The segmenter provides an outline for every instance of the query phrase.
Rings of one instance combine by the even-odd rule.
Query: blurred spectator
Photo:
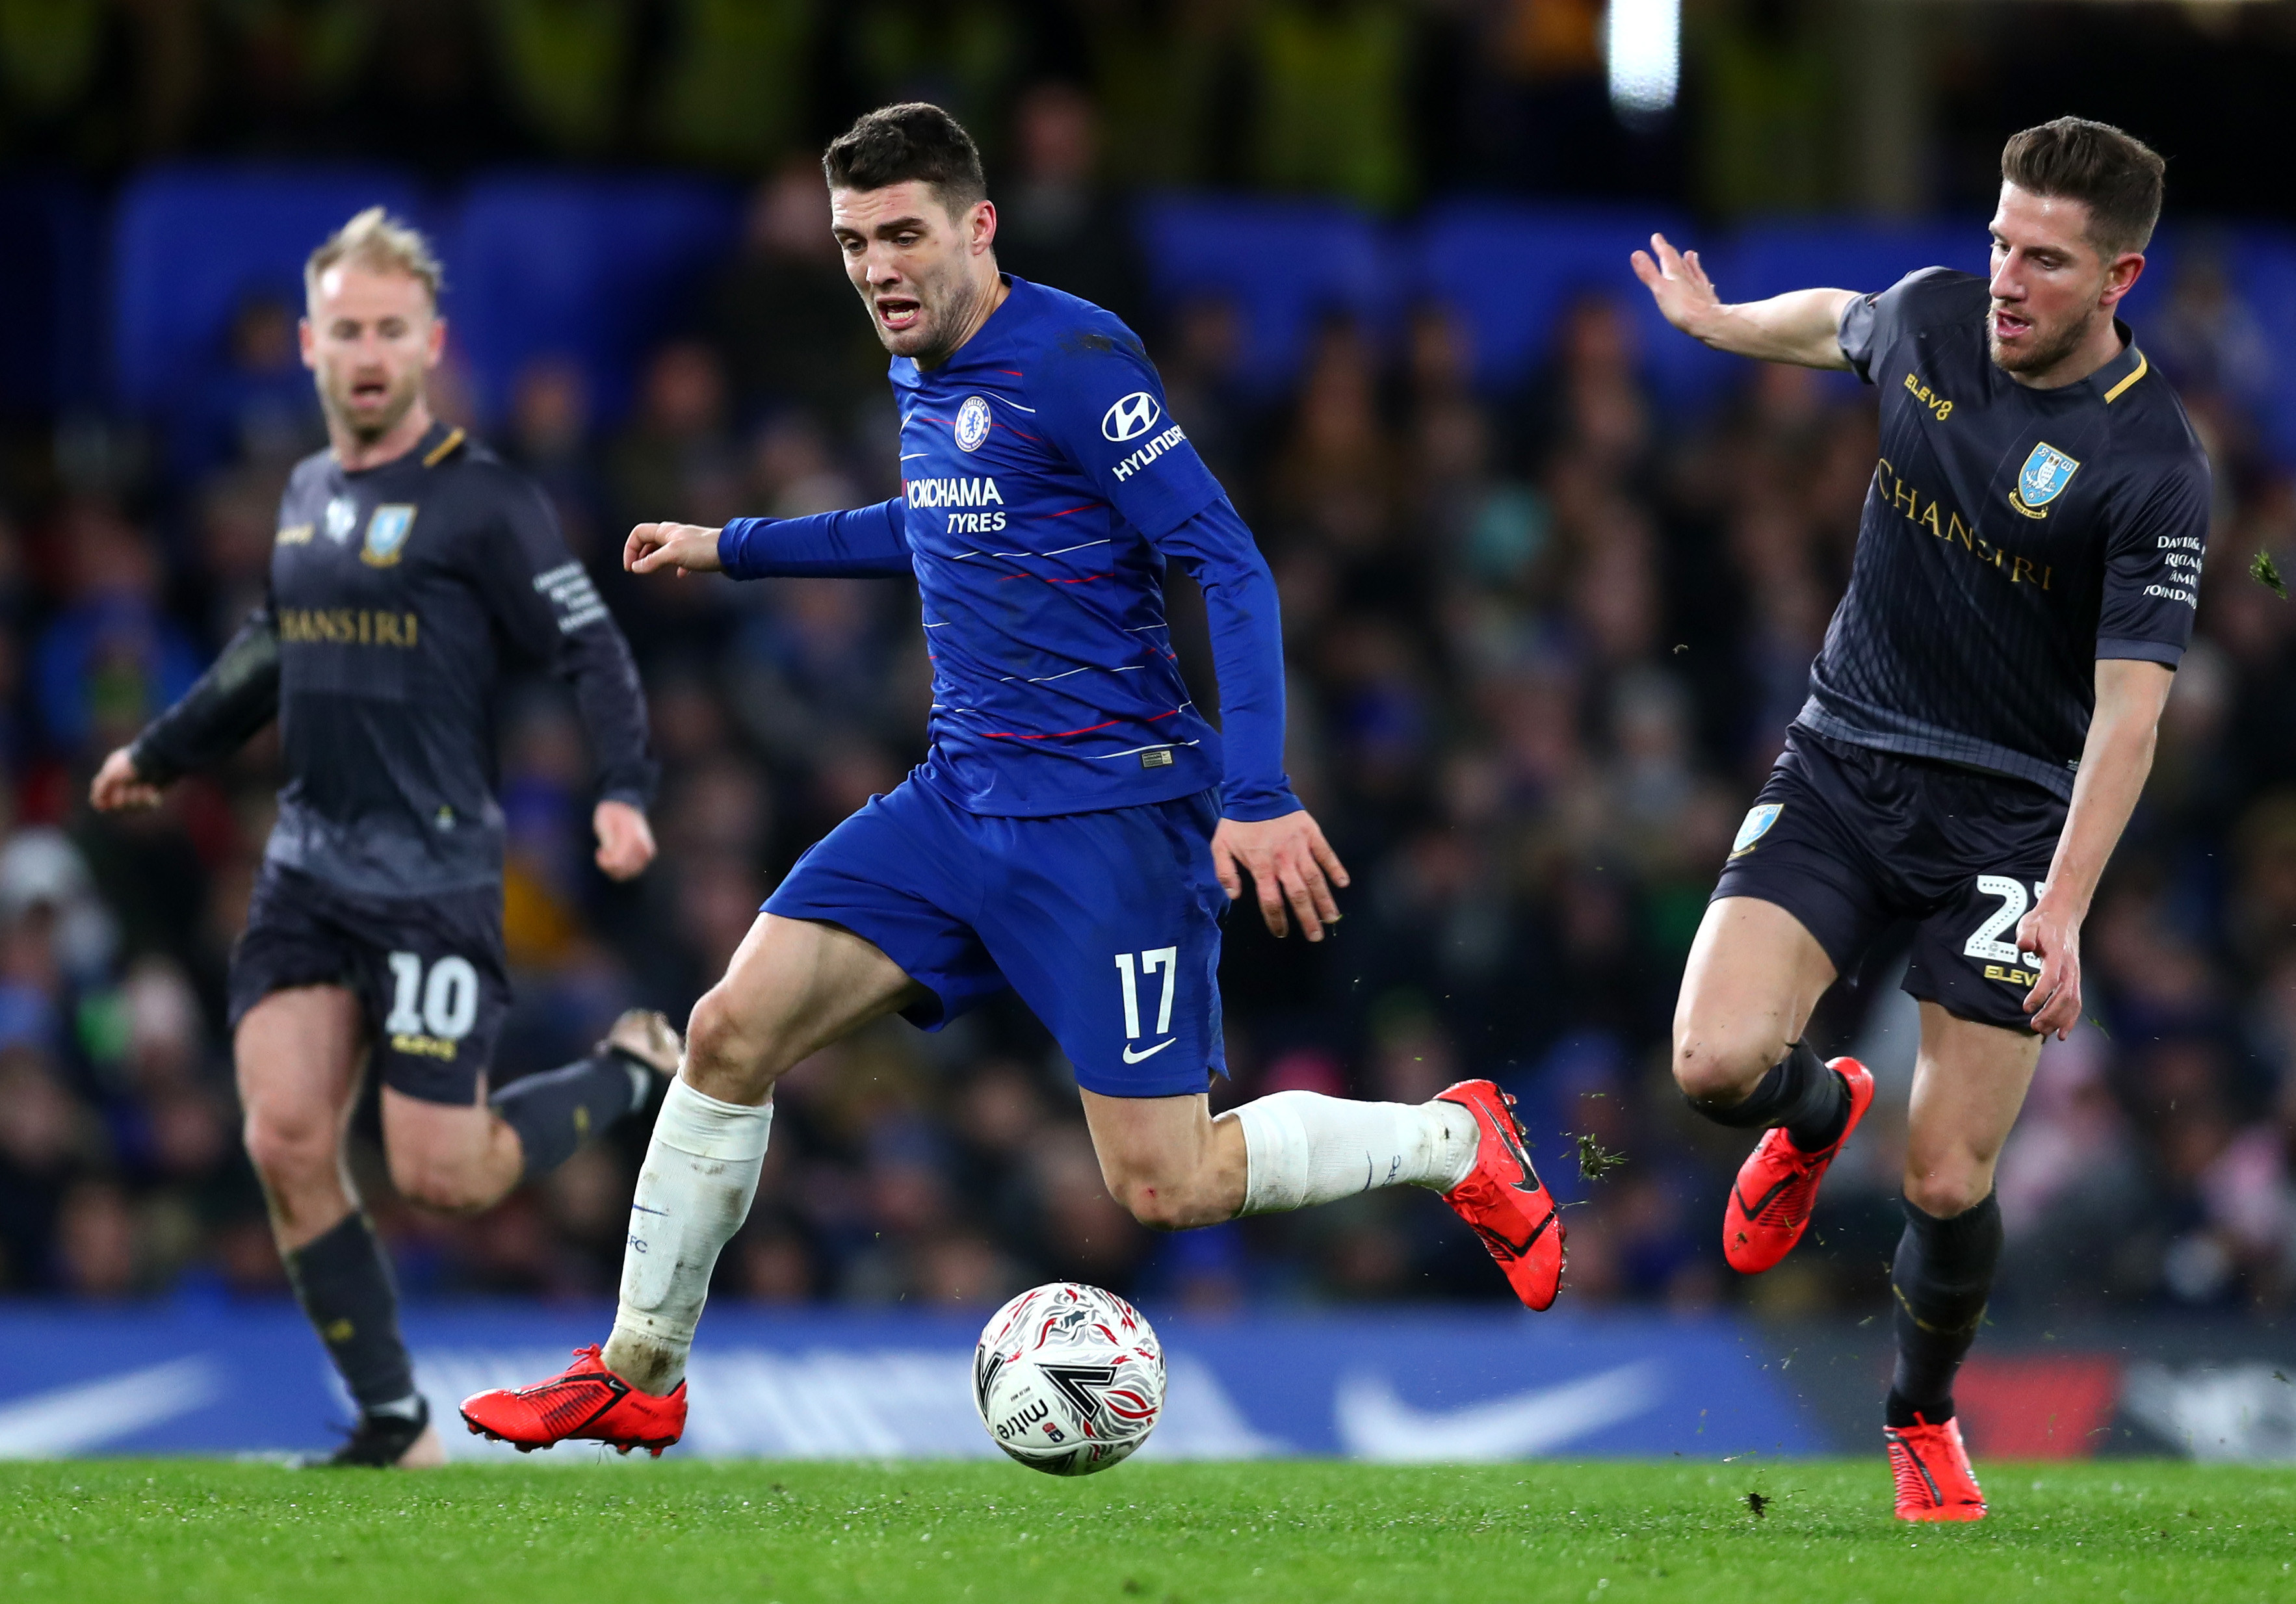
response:
[[[644,114],[650,143],[674,160],[752,172],[785,152],[804,127],[813,37],[820,20],[819,8],[805,0],[670,0],[665,8],[667,33]]]
[[[132,738],[143,724],[189,689],[204,661],[184,632],[162,612],[158,559],[144,536],[112,506],[85,500],[65,508],[54,533],[70,602],[41,635],[35,652],[34,691],[45,731],[58,749],[77,758],[94,758]]]
[[[996,246],[999,266],[1024,278],[1064,291],[1113,312],[1137,330],[1142,323],[1137,250],[1128,206],[1097,181],[1100,135],[1092,102],[1075,86],[1055,82],[1037,85],[1023,94],[1014,113],[1013,176],[998,187],[999,216]]]
[[[829,203],[817,160],[793,157],[758,185],[750,199],[739,253],[707,291],[707,330],[724,358],[740,411],[748,417],[786,407],[800,408],[834,438],[843,439],[858,409],[882,394],[886,357],[872,331],[867,312],[847,279],[830,228]]]
[[[1413,8],[1398,0],[1269,0],[1246,24],[1259,108],[1253,176],[1270,188],[1332,192],[1377,210],[1398,207],[1410,194],[1413,153],[1409,151],[1407,93],[1413,65]]]

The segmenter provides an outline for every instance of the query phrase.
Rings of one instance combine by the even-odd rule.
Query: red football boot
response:
[[[1909,1521],[1974,1521],[1983,1518],[1988,1511],[1954,1418],[1935,1425],[1924,1422],[1917,1413],[1915,1426],[1884,1428],[1895,1489],[1897,1518]]]
[[[557,1375],[527,1388],[487,1390],[464,1400],[460,1409],[471,1432],[512,1444],[523,1453],[566,1441],[597,1441],[611,1444],[625,1454],[634,1448],[645,1448],[656,1458],[681,1437],[688,1410],[685,1381],[667,1396],[656,1397],[641,1391],[605,1368],[598,1345],[574,1349],[574,1363]]]
[[[1475,1162],[1466,1176],[1442,1197],[1477,1232],[1522,1303],[1534,1310],[1546,1310],[1554,1302],[1564,1262],[1564,1228],[1552,1196],[1542,1184],[1527,1154],[1525,1132],[1512,1110],[1515,1100],[1488,1079],[1455,1084],[1438,1097],[1469,1109],[1476,1117],[1479,1137]]]
[[[1833,1059],[1828,1066],[1846,1081],[1849,1095],[1849,1111],[1841,1136],[1821,1153],[1805,1153],[1793,1144],[1784,1127],[1772,1127],[1740,1168],[1726,1207],[1724,1246],[1729,1264],[1742,1274],[1756,1274],[1776,1265],[1799,1241],[1805,1231],[1822,1177],[1871,1104],[1874,1090],[1871,1073],[1854,1058]]]

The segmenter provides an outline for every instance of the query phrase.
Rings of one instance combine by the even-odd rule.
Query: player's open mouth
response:
[[[1995,337],[1999,340],[2011,340],[2021,338],[2030,331],[2032,325],[2030,321],[2013,314],[1997,309],[1993,314],[1993,325]]]
[[[890,331],[901,332],[913,326],[920,320],[922,314],[921,303],[911,299],[879,299],[874,306],[882,324]]]
[[[390,387],[386,380],[375,379],[355,381],[350,388],[350,397],[355,404],[373,405],[381,404],[389,397]]]

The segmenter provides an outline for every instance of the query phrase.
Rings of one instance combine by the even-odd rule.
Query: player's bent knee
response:
[[[339,1163],[339,1146],[333,1124],[321,1121],[281,1121],[250,1114],[244,1127],[243,1140],[250,1162],[260,1176],[275,1185],[332,1178]]]
[[[1219,1223],[1232,1216],[1234,1210],[1224,1208],[1202,1189],[1160,1176],[1125,1179],[1111,1186],[1117,1201],[1142,1225],[1159,1232],[1179,1232]]]
[[[1990,1169],[1965,1164],[1940,1165],[1923,1173],[1907,1174],[1904,1183],[1905,1195],[1908,1202],[1933,1218],[1950,1218],[1964,1213],[1981,1203],[1993,1188]]]
[[[471,1214],[483,1211],[500,1200],[504,1190],[474,1167],[425,1160],[402,1161],[395,1158],[390,1166],[393,1184],[404,1199],[427,1209],[447,1214]]]
[[[1673,1077],[1685,1095],[1695,1103],[1712,1101],[1726,1105],[1742,1100],[1784,1054],[1786,1044],[1775,1039],[1775,1032],[1751,1034],[1723,1028],[1705,1028],[1694,1019],[1677,1029],[1672,1060]]]
[[[754,1102],[768,1093],[781,1066],[774,1063],[771,1035],[746,1019],[721,983],[703,994],[690,1014],[686,1040],[686,1068],[689,1081],[706,1093],[728,1101]]]

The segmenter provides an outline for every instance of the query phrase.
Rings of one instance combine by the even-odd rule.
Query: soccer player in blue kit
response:
[[[1480,1234],[1524,1304],[1546,1308],[1562,1270],[1562,1226],[1505,1095],[1488,1081],[1466,1081],[1415,1107],[1281,1092],[1212,1118],[1206,1087],[1224,1066],[1217,978],[1220,915],[1250,876],[1269,930],[1322,939],[1347,873],[1283,774],[1283,666],[1276,587],[1247,529],[1165,406],[1161,386],[1136,337],[1113,316],[1078,299],[997,272],[996,218],[971,137],[940,108],[908,103],[867,114],[825,152],[834,238],[885,347],[900,405],[903,495],[874,507],[806,518],[637,526],[624,558],[632,572],[915,577],[935,669],[931,754],[904,783],[846,820],[794,867],[690,1022],[686,1060],[663,1106],[636,1195],[618,1318],[608,1341],[536,1387],[478,1394],[463,1406],[470,1428],[529,1448],[581,1438],[660,1451],[684,1429],[686,1358],[718,1250],[742,1224],[758,1179],[776,1077],[822,1047],[892,1011],[930,1029],[1011,986],[1051,1029],[1075,1067],[1088,1125],[1111,1193],[1145,1224],[1175,1231],[1407,1183],[1435,1189]],[[1217,732],[1192,705],[1168,640],[1160,577],[1168,557],[1190,569],[1205,594],[1226,727]]]

